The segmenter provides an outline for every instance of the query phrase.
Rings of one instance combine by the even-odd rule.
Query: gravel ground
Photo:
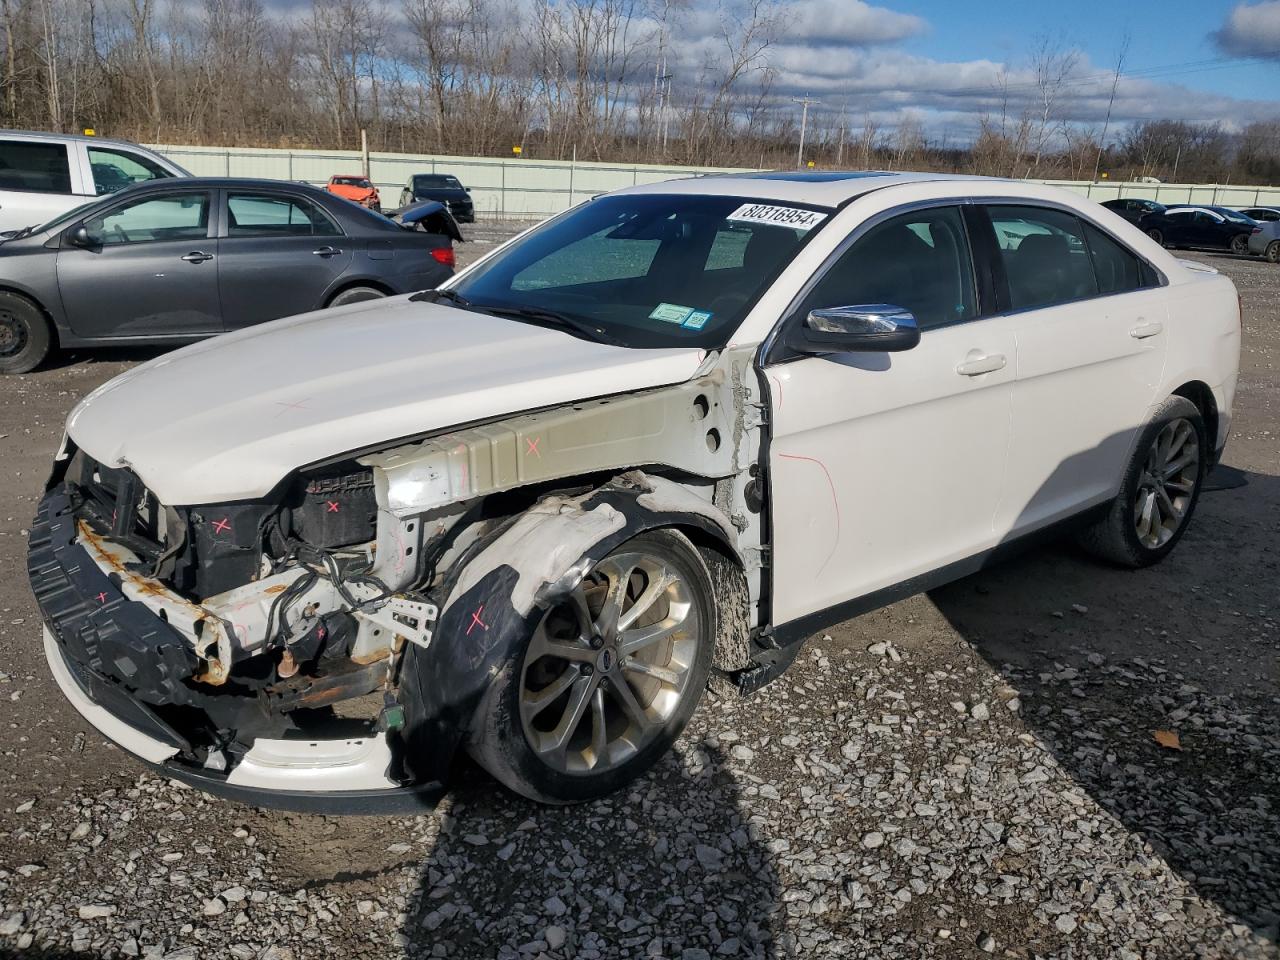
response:
[[[1101,567],[1062,544],[844,624],[812,640],[791,673],[746,701],[708,698],[675,752],[629,792],[577,809],[543,809],[506,793],[464,763],[456,787],[435,812],[404,818],[331,818],[250,810],[148,775],[78,718],[47,676],[23,563],[25,528],[67,410],[81,395],[150,353],[74,354],[37,373],[0,382],[0,751],[0,955],[210,958],[399,957],[984,957],[1280,957],[1280,638],[1276,629],[1280,508],[1280,269],[1266,263],[1202,256],[1234,277],[1246,300],[1246,335],[1236,429],[1226,460],[1181,547],[1160,567],[1131,574]],[[1180,750],[1158,745],[1155,730],[1177,732]],[[490,243],[505,231],[481,224],[472,235]]]

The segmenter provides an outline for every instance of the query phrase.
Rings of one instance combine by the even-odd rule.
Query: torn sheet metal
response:
[[[360,463],[378,468],[380,501],[396,516],[408,517],[448,504],[538,482],[606,470],[662,465],[707,478],[723,477],[745,468],[740,412],[735,409],[741,394],[726,387],[722,373],[693,382],[649,392],[579,403],[560,409],[528,414],[443,435],[394,450],[361,458]]]

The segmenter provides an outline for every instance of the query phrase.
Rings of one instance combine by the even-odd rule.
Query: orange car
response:
[[[368,178],[362,175],[335,175],[330,178],[326,188],[329,192],[369,208],[377,212],[381,212],[380,196],[377,189]]]

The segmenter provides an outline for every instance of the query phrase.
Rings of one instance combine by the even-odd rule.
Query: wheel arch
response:
[[[407,723],[396,739],[397,777],[417,782],[444,778],[457,748],[472,731],[494,676],[519,651],[544,612],[581,580],[594,563],[631,538],[650,529],[673,529],[688,538],[709,566],[713,577],[728,577],[742,568],[735,527],[715,505],[673,480],[633,470],[577,495],[548,494],[520,513],[504,519],[454,564],[437,597],[440,611],[429,647],[409,649],[401,673],[401,695]],[[718,652],[727,634],[722,626],[715,641]]]
[[[1204,420],[1210,440],[1211,456],[1217,449],[1219,438],[1219,410],[1212,389],[1202,380],[1192,380],[1184,383],[1172,391],[1172,395],[1183,397],[1195,404]]]
[[[396,291],[382,279],[362,277],[344,280],[327,292],[323,302],[326,308],[340,295],[356,287],[368,287],[378,290],[385,296],[396,296]]]

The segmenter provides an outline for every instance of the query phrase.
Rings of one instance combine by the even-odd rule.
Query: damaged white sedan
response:
[[[783,672],[807,636],[825,625],[975,570],[1026,537],[1071,523],[1097,554],[1132,567],[1160,560],[1185,532],[1204,478],[1227,440],[1239,355],[1240,313],[1233,285],[1210,269],[1177,260],[1125,221],[1089,201],[1046,186],[992,180],[870,173],[731,176],[639,186],[584,203],[498,249],[437,291],[286,319],[196,345],[143,364],[92,393],[75,409],[30,537],[29,574],[44,618],[47,659],[64,694],[101,732],[166,774],[247,802],[317,809],[383,809],[432,803],[462,749],[510,789],[545,802],[577,802],[616,789],[647,770],[680,734],[709,682],[748,693]]]

